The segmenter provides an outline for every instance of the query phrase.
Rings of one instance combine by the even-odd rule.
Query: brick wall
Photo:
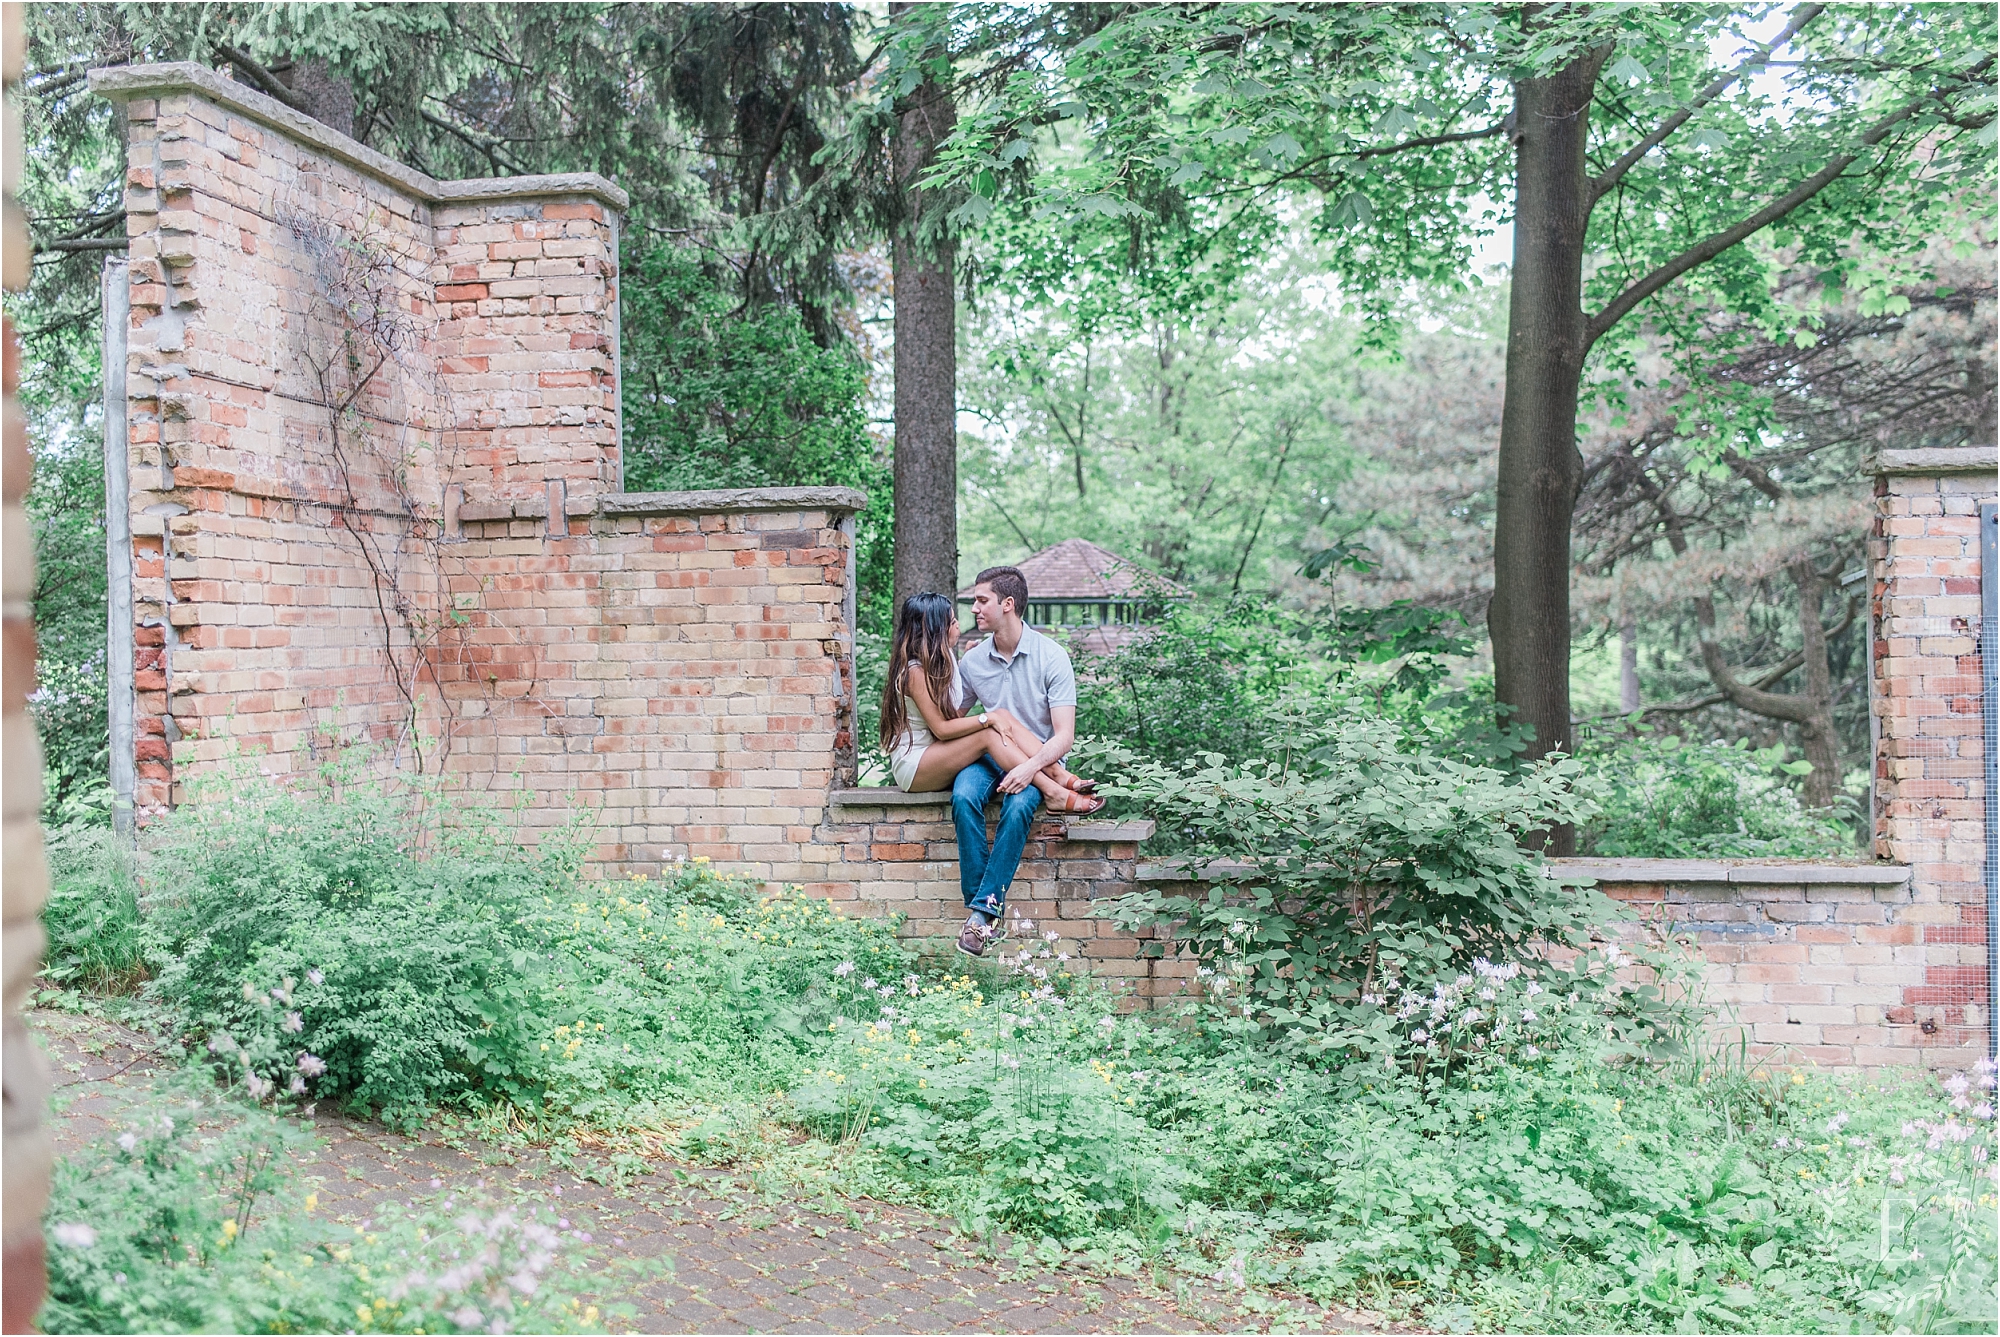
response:
[[[1927,1044],[1970,1051],[1987,1043],[1986,917],[1982,873],[1985,845],[1981,704],[1979,502],[1995,499],[1996,453],[1988,448],[1884,450],[1876,463],[1876,511],[1871,541],[1877,855],[1913,868],[1915,901],[1905,915],[1916,934],[1890,1015]]]
[[[1925,1024],[1905,1000],[1910,981],[1921,977],[1929,948],[1924,942],[1928,902],[1904,866],[1651,860],[1579,861],[1561,861],[1569,870],[1597,875],[1601,889],[1636,912],[1639,920],[1626,932],[1692,943],[1706,961],[1706,999],[1717,1008],[1710,1030],[1725,1045],[1743,1041],[1751,1058],[1834,1067],[1930,1066],[1963,1070],[1984,1052],[1956,1031]]]
[[[594,175],[437,183],[201,66],[168,64],[96,71],[92,86],[124,107],[128,138],[129,329],[126,386],[133,570],[136,807],[143,817],[179,799],[176,780],[237,750],[257,751],[278,772],[303,762],[334,737],[386,744],[403,764],[441,765],[454,730],[447,690],[473,671],[463,616],[489,594],[504,605],[508,590],[468,587],[453,539],[460,519],[525,500],[586,501],[616,484],[615,229],[624,194]]]
[[[542,501],[523,503],[514,514],[467,521],[451,550],[453,602],[464,612],[463,652],[443,674],[452,733],[446,765],[473,792],[531,791],[528,823],[545,828],[566,821],[572,797],[597,816],[597,861],[621,871],[656,871],[671,858],[703,855],[770,878],[813,881],[814,864],[805,854],[835,778],[836,737],[850,718],[851,651],[844,612],[850,540],[843,522],[865,499],[849,488],[796,488],[724,493],[606,495],[570,506],[552,528]]]
[[[1007,903],[1011,918],[1032,922],[1037,948],[1047,944],[1052,955],[1065,954],[1101,978],[1126,982],[1128,1006],[1139,1007],[1178,994],[1193,976],[1194,963],[1172,957],[1164,934],[1125,934],[1091,915],[1091,905],[1133,891],[1142,879],[1141,845],[1153,832],[1153,822],[1046,818],[1035,823]],[[966,919],[958,871],[956,837],[947,796],[883,790],[835,791],[806,853],[817,876],[797,878],[808,891],[906,916],[904,933],[946,950]]]

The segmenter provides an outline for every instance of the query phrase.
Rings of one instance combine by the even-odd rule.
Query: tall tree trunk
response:
[[[1498,460],[1494,592],[1489,611],[1498,700],[1534,730],[1534,754],[1570,749],[1570,528],[1583,465],[1575,440],[1579,384],[1588,343],[1581,291],[1585,234],[1592,203],[1586,151],[1588,111],[1593,89],[1608,48],[1597,48],[1543,79],[1521,80],[1516,86],[1517,193],[1505,392]],[[1564,828],[1551,842],[1553,852],[1568,853],[1574,834]]]
[[[1636,618],[1630,611],[1622,611],[1619,629],[1620,641],[1620,708],[1622,713],[1629,714],[1642,708],[1641,687],[1638,669],[1638,636]]]
[[[915,183],[930,167],[938,146],[953,130],[956,111],[948,91],[929,78],[900,103],[893,154],[905,219],[893,242],[894,327],[894,597],[898,607],[911,594],[928,591],[955,597],[958,575],[956,452],[956,370],[954,269],[956,248],[942,236],[926,242],[917,231],[927,200]],[[896,4],[891,12],[901,13],[909,5]]]
[[[1798,615],[1802,639],[1803,667],[1802,714],[1799,722],[1803,752],[1813,769],[1804,781],[1803,796],[1809,805],[1822,808],[1834,802],[1840,778],[1838,742],[1833,723],[1831,674],[1822,615],[1822,600],[1827,581],[1803,555],[1790,565],[1790,574],[1798,590]]]

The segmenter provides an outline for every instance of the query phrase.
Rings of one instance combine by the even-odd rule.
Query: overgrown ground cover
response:
[[[507,1282],[541,1247],[528,1218],[409,1221],[373,1241],[322,1240],[305,1221],[267,1226],[254,1253],[230,1247],[228,1227],[287,1108],[333,1100],[407,1125],[431,1119],[620,1158],[663,1148],[708,1161],[761,1163],[809,1192],[866,1193],[944,1211],[968,1230],[1287,1289],[1441,1327],[1563,1330],[1992,1330],[1996,1247],[1992,1073],[1872,1081],[1766,1071],[1704,1048],[1672,957],[1634,962],[1585,934],[1607,909],[1589,888],[1555,889],[1515,839],[1524,828],[1582,815],[1571,763],[1507,771],[1428,755],[1381,715],[1355,711],[1291,730],[1292,748],[1253,762],[1128,763],[1127,793],[1173,826],[1188,857],[1249,861],[1258,879],[1195,898],[1131,898],[1111,911],[1127,921],[1169,920],[1201,962],[1204,993],[1173,1013],[1129,1014],[1025,921],[989,963],[927,955],[884,923],[682,863],[664,877],[608,882],[583,877],[575,839],[522,848],[504,819],[336,770],[291,788],[244,770],[155,830],[135,862],[76,832],[58,839],[48,1005],[134,1008],[186,1043],[191,1102],[229,1100],[239,1142],[191,1143],[168,1128],[64,1173],[50,1220],[92,1232],[57,1238],[50,1330],[307,1329],[369,1306],[368,1325],[403,1330],[492,1325],[501,1298],[523,1307],[515,1327],[585,1325],[553,1280],[529,1296]],[[491,1253],[479,1272],[389,1294],[370,1249],[427,1251],[426,1284]]]

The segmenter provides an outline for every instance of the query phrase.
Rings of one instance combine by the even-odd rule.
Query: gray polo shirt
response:
[[[976,700],[988,709],[1005,709],[1045,742],[1054,734],[1051,708],[1077,705],[1077,691],[1071,660],[1060,644],[1026,626],[1011,660],[998,652],[991,637],[974,646],[960,661],[959,670],[967,693],[961,708]]]

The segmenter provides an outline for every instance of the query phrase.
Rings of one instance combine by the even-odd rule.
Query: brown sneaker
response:
[[[956,941],[957,950],[976,958],[982,956],[986,945],[995,935],[984,916],[975,912],[969,916]]]

